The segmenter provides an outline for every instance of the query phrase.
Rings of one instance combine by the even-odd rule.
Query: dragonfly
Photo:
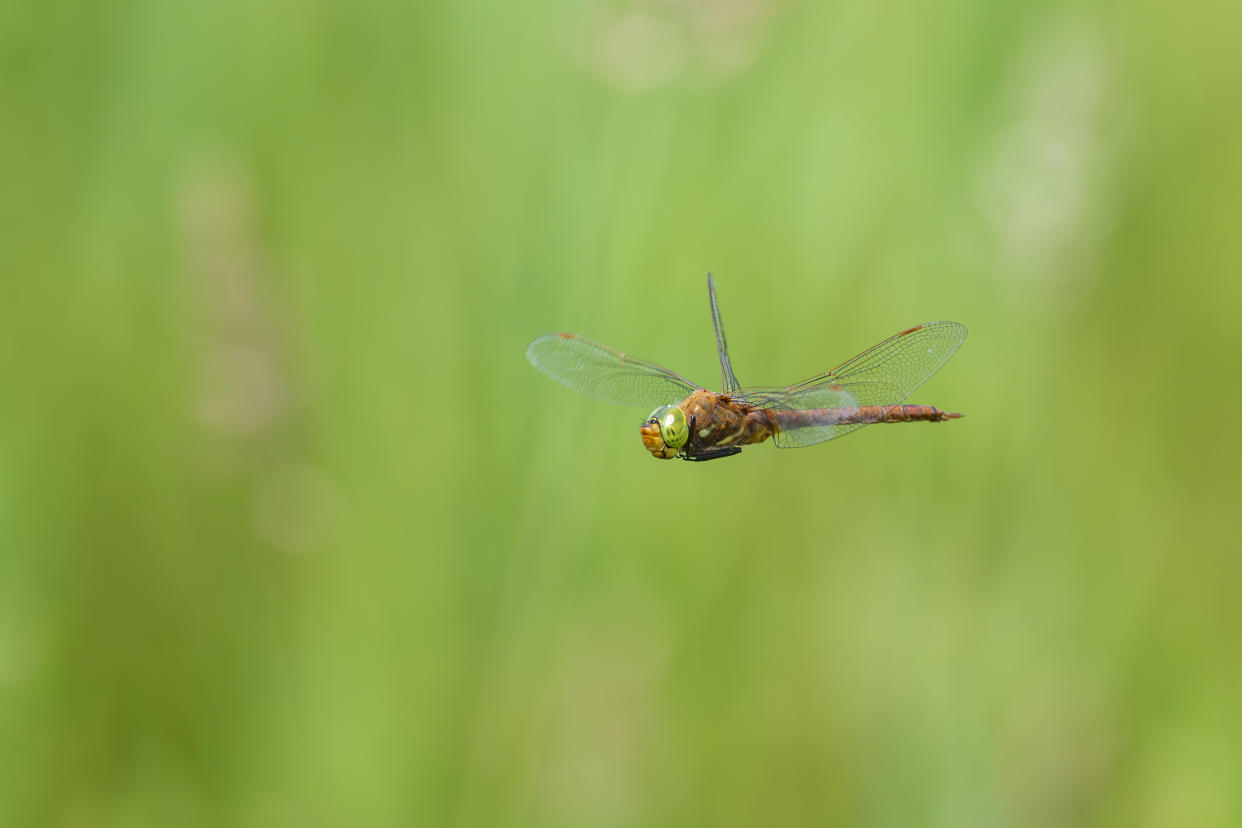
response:
[[[964,416],[928,405],[904,404],[906,399],[936,373],[964,342],[968,330],[959,323],[946,321],[928,322],[901,331],[835,367],[793,385],[743,387],[733,373],[713,279],[708,274],[708,294],[722,377],[722,390],[716,393],[662,366],[571,333],[552,333],[534,339],[526,349],[527,358],[536,369],[571,389],[607,403],[655,409],[639,428],[644,447],[656,458],[707,461],[739,454],[743,447],[771,439],[778,448],[806,447],[831,440],[873,423],[943,422]]]

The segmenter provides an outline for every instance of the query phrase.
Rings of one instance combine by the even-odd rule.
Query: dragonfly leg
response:
[[[741,453],[742,448],[737,446],[726,447],[713,449],[694,455],[683,455],[684,459],[691,461],[705,461],[717,459],[730,456]]]

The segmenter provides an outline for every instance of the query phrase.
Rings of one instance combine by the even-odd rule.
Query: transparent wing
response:
[[[888,385],[897,396],[889,404],[899,403],[920,387],[955,353],[967,336],[967,329],[960,323],[942,321],[927,323],[908,329],[885,340],[829,371],[805,380],[796,386],[800,388],[850,382],[867,382]]]
[[[730,395],[735,395],[741,387],[734,374],[728,354],[726,337],[720,316],[714,284],[711,274],[709,272],[708,277],[709,299],[721,368],[723,393]]]
[[[654,409],[662,405],[677,402],[701,387],[657,364],[635,358],[583,337],[566,333],[543,335],[532,341],[525,354],[532,365],[548,376],[574,390],[599,400],[613,404]]]
[[[833,439],[862,427],[867,423],[838,422],[852,415],[858,407],[898,405],[925,383],[958,349],[967,336],[967,328],[956,322],[931,322],[907,330],[885,340],[833,369],[789,387],[742,389],[737,396],[758,407],[816,413],[799,419],[805,424],[779,431],[773,438],[778,447],[803,447]]]

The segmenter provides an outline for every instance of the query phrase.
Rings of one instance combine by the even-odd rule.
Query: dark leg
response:
[[[708,450],[693,456],[689,455],[684,456],[686,460],[695,461],[706,461],[730,456],[741,453],[742,448],[738,446],[719,448]]]

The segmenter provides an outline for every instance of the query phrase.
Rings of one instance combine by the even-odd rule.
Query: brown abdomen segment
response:
[[[961,414],[942,411],[932,406],[920,405],[894,405],[890,406],[861,406],[851,409],[783,410],[776,412],[778,428],[785,429],[829,425],[885,423],[924,421],[937,422],[961,417]]]
[[[881,422],[902,422],[925,421],[937,422],[947,419],[960,418],[960,414],[941,411],[933,406],[921,405],[896,405],[892,406],[865,406],[857,408],[853,413],[853,420],[848,417],[839,422],[847,423],[862,422],[868,423]]]

